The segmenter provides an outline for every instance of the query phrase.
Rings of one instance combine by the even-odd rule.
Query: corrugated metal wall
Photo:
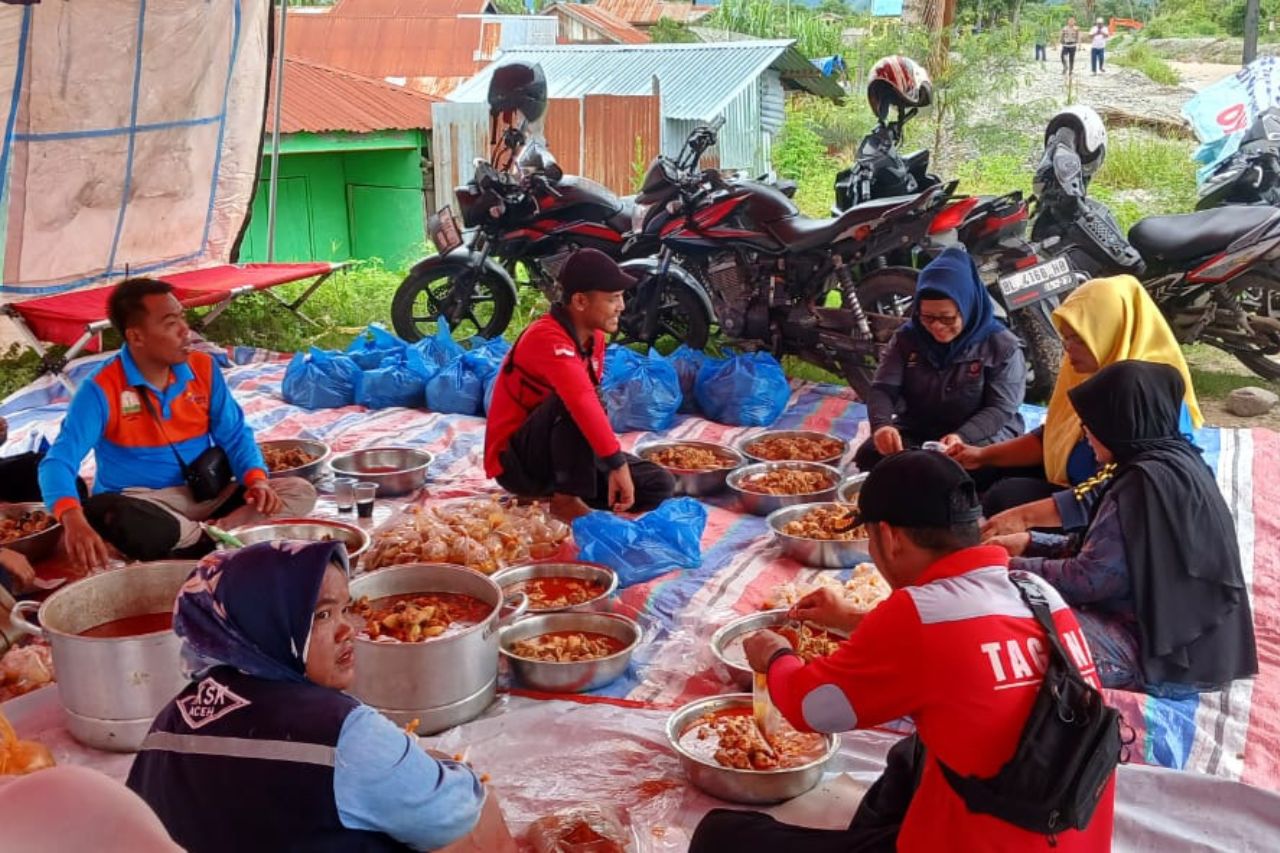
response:
[[[457,103],[445,102],[432,104],[432,152],[434,160],[435,202],[432,211],[453,203],[455,187],[470,181],[474,173],[474,160],[478,157],[488,159],[490,155],[488,148],[489,120],[487,103]]]
[[[581,174],[583,146],[582,127],[582,103],[580,99],[549,99],[545,126],[545,131],[547,146],[565,174]]]
[[[622,196],[635,192],[637,165],[642,170],[660,152],[661,120],[658,96],[587,95],[583,97],[584,175],[603,184]]]

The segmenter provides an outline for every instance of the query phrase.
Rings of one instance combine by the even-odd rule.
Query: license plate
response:
[[[1074,272],[1066,258],[1057,258],[1048,262],[999,278],[999,285],[1010,309],[1027,307],[1060,292],[1072,288],[1076,281]]]
[[[429,217],[427,227],[428,233],[438,252],[442,255],[447,254],[462,245],[462,236],[455,219],[449,206],[445,206]]]

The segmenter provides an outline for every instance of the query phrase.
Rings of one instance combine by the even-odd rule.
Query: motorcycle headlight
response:
[[[638,203],[634,205],[631,220],[631,231],[637,233],[641,231],[646,217],[651,206]]]

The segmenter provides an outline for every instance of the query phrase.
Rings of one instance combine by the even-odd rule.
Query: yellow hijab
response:
[[[1069,295],[1053,314],[1054,323],[1060,336],[1074,330],[1099,362],[1099,369],[1122,360],[1138,360],[1165,364],[1176,368],[1182,375],[1186,388],[1184,399],[1194,425],[1199,428],[1203,421],[1187,366],[1179,345],[1156,305],[1137,280],[1129,275],[1090,280]],[[1068,486],[1067,463],[1072,450],[1083,436],[1081,423],[1066,393],[1092,375],[1078,373],[1065,357],[1047,410],[1043,436],[1045,470],[1049,481]]]

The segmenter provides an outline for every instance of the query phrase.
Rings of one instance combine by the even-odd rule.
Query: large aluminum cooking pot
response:
[[[474,597],[491,606],[488,615],[480,623],[457,633],[423,642],[411,643],[375,641],[361,635],[356,641],[354,694],[402,726],[418,719],[417,733],[432,734],[477,717],[495,698],[498,667],[498,628],[522,615],[528,603],[523,594],[513,596],[514,608],[503,615],[503,591],[492,579],[472,570],[451,564],[412,564],[385,568],[354,579],[349,586],[352,599],[367,597],[372,600],[395,595],[435,592],[460,593]]]
[[[59,694],[66,712],[68,730],[79,742],[101,749],[130,752],[138,749],[159,710],[188,683],[179,670],[179,638],[170,630],[121,638],[89,638],[78,634],[104,623],[133,616],[172,611],[177,594],[195,566],[193,561],[164,561],[121,568],[79,580],[60,589],[43,602],[20,601],[12,611],[13,625],[30,633],[43,635],[50,643]],[[26,616],[38,611],[39,626],[32,624]]]

